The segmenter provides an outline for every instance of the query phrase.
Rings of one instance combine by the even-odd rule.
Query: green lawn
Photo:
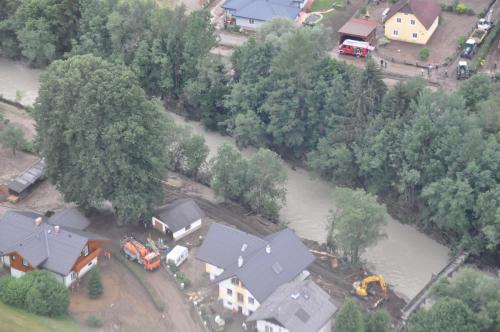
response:
[[[332,8],[334,0],[314,0],[314,1],[309,10],[309,12],[324,11]]]
[[[0,332],[21,332],[25,331],[34,332],[79,332],[83,331],[74,321],[69,318],[53,319],[31,314],[19,309],[13,308],[0,302]]]

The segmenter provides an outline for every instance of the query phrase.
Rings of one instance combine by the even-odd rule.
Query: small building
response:
[[[373,20],[354,18],[352,18],[344,24],[338,31],[339,37],[339,43],[341,44],[347,39],[361,41],[370,43],[372,45],[376,45],[376,30],[379,25],[379,23]]]
[[[247,320],[247,322],[256,322],[256,327],[258,332],[278,331],[285,332],[330,332],[332,328],[332,316],[337,312],[338,308],[331,300],[330,296],[322,289],[311,280],[307,279],[288,283],[281,286],[273,292]]]
[[[74,282],[83,276],[97,264],[100,248],[103,242],[108,240],[101,236],[82,230],[89,225],[89,221],[75,209],[68,209],[49,218],[32,212],[7,211],[0,221],[0,257],[4,265],[10,270],[10,274],[15,277],[22,277],[26,272],[36,269],[43,269],[48,271],[59,281],[68,287]]]
[[[308,0],[226,0],[222,7],[225,9],[226,20],[235,24],[245,29],[254,30],[263,23],[276,17],[288,18],[294,21],[298,18],[300,13],[304,7],[308,4]]]
[[[210,275],[210,279],[217,283],[219,288],[219,297],[224,307],[235,312],[239,312],[247,316],[252,315],[267,298],[280,286],[293,280],[302,280],[308,275],[305,270],[315,259],[308,249],[289,228],[262,238],[219,224],[212,224],[197,254],[197,258],[206,263],[206,271]]]
[[[416,44],[425,45],[438,27],[441,10],[440,6],[436,0],[400,0],[390,8],[384,20],[385,34],[387,39],[402,41]]]
[[[42,180],[45,172],[45,163],[43,159],[40,159],[21,173],[21,174],[12,179],[8,181],[7,186],[10,195],[9,200],[16,201],[20,198],[27,195],[32,187],[41,180]]]
[[[176,241],[200,228],[202,225],[202,220],[204,217],[204,213],[192,199],[179,199],[170,204],[167,205],[156,210],[154,215],[152,218],[152,226],[164,234],[171,235],[174,241]]]

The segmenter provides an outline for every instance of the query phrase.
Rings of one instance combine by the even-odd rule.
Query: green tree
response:
[[[244,203],[249,206],[251,210],[270,218],[277,218],[280,209],[285,202],[286,193],[285,184],[287,177],[286,171],[282,162],[277,154],[267,149],[260,149],[248,160],[248,167],[246,179],[247,188],[244,192]]]
[[[45,65],[62,56],[67,52],[71,50],[71,40],[76,37],[78,26],[78,21],[80,14],[78,0],[27,0],[21,2],[15,13],[13,19],[22,54],[31,62],[36,65]]]
[[[12,149],[13,156],[17,150],[24,148],[28,144],[24,136],[22,129],[12,126],[8,126],[0,131],[0,142],[4,147]]]
[[[406,330],[409,332],[468,332],[477,330],[478,327],[476,323],[473,315],[464,303],[455,299],[445,299],[447,298],[438,300],[430,309],[421,309],[411,316],[407,324]]]
[[[26,278],[21,278],[17,279],[12,277],[3,283],[1,295],[2,296],[1,300],[6,304],[21,308],[25,307],[26,299],[26,295],[30,288],[30,284],[26,280]]]
[[[181,143],[181,148],[183,152],[185,159],[185,173],[189,176],[196,178],[202,166],[205,162],[209,152],[209,148],[205,143],[204,137],[200,135],[194,135],[189,138]]]
[[[58,186],[67,201],[76,202],[84,208],[97,206],[104,200],[111,201],[120,220],[135,224],[141,216],[146,216],[161,199],[163,194],[160,180],[165,176],[165,127],[164,114],[159,104],[147,100],[134,75],[122,65],[113,64],[91,55],[84,55],[53,63],[41,79],[41,86],[34,113],[37,124],[39,146],[47,164],[47,174],[50,180]]]
[[[491,84],[491,79],[487,75],[483,74],[474,75],[468,80],[461,84],[458,90],[458,94],[465,99],[465,103],[469,110],[473,111],[477,111],[477,105],[482,102],[488,99],[493,90],[495,86]]]
[[[69,291],[64,285],[57,281],[47,271],[31,271],[22,277],[29,286],[29,290],[26,295],[25,308],[28,311],[39,315],[52,316],[50,317],[60,316],[67,313],[67,311],[69,304]]]
[[[0,48],[3,54],[9,57],[18,57],[21,53],[19,42],[17,38],[16,32],[16,28],[14,20],[14,14],[19,6],[20,6],[21,2],[16,0],[0,0],[0,8],[3,8],[0,12]]]
[[[88,294],[91,299],[96,299],[100,297],[103,293],[103,287],[101,279],[100,271],[96,268],[94,268],[91,273],[90,276],[88,287]]]
[[[245,147],[250,145],[257,147],[263,146],[265,141],[265,127],[260,118],[256,115],[254,111],[249,110],[245,113],[238,113],[234,119],[234,127],[230,129],[231,135],[235,138],[236,144],[240,147]]]
[[[209,56],[198,63],[198,73],[196,78],[188,81],[184,90],[184,97],[186,101],[189,116],[198,120],[201,119],[203,123],[207,128],[216,129],[220,127],[228,118],[227,110],[224,106],[224,98],[229,92],[229,88],[228,84],[229,80],[223,63],[217,58]]]
[[[347,300],[342,306],[337,314],[335,318],[335,325],[334,332],[365,332],[365,326],[361,310],[358,305],[351,300]]]
[[[228,143],[224,144],[218,149],[216,157],[210,161],[210,167],[212,175],[212,181],[211,185],[217,195],[230,200],[238,201],[242,198],[243,194],[247,188],[247,182],[246,178],[248,166],[248,161],[242,156],[243,155]]]
[[[483,245],[488,249],[494,251],[500,243],[500,187],[498,184],[495,188],[486,192],[479,194],[475,210],[478,217],[478,221],[481,228],[481,231],[486,241]]]
[[[375,196],[360,189],[337,188],[335,195],[337,206],[339,210],[339,215],[332,214],[329,219],[330,227],[333,227],[333,241],[339,247],[349,256],[352,263],[357,263],[362,252],[366,248],[376,243],[384,235],[381,228],[386,223],[385,214],[385,207],[378,203]]]
[[[389,314],[386,310],[382,309],[383,310],[378,310],[370,313],[366,316],[366,320],[365,324],[366,328],[366,332],[385,332],[389,331],[389,327],[391,320],[391,318]]]

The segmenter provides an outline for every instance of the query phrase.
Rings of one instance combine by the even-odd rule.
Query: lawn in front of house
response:
[[[334,0],[314,0],[309,10],[309,12],[324,11],[333,8],[333,4]]]
[[[83,331],[71,318],[67,317],[55,319],[36,315],[26,312],[20,309],[14,308],[5,304],[0,301],[0,332],[24,331],[37,332],[79,332]]]

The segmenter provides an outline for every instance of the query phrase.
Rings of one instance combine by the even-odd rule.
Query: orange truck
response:
[[[153,251],[148,250],[143,244],[136,240],[132,237],[125,237],[120,244],[123,251],[128,259],[135,260],[144,267],[144,269],[152,271],[160,266],[161,262],[159,254]]]

